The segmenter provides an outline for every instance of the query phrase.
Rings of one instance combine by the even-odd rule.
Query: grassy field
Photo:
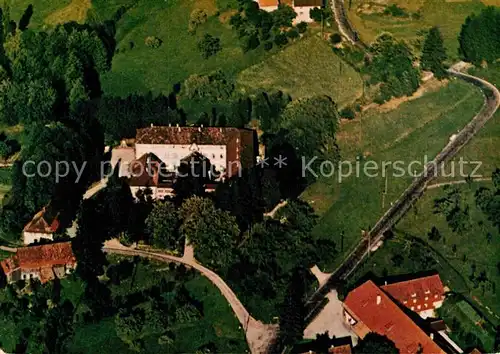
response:
[[[450,136],[465,125],[477,112],[483,104],[483,99],[479,90],[472,86],[453,79],[449,85],[437,91],[428,93],[418,99],[404,103],[393,111],[383,112],[376,110],[369,110],[353,121],[341,124],[338,140],[342,161],[350,161],[354,173],[339,184],[338,173],[329,178],[322,177],[302,194],[302,199],[311,203],[321,217],[319,224],[314,231],[318,236],[331,237],[336,241],[341,254],[332,260],[332,266],[338,264],[344,256],[360,239],[362,230],[368,230],[391,204],[411,182],[412,178],[409,174],[422,168],[417,164],[413,169],[408,165],[412,161],[424,161],[426,154],[430,161],[447,143]],[[382,175],[383,161],[392,162],[401,160],[406,171],[406,177],[397,178],[392,176],[395,171],[390,167],[386,169],[388,191],[384,199],[383,196],[386,180]],[[378,165],[377,176],[372,178],[367,175],[374,173],[370,169],[367,174],[363,173],[366,161]],[[360,158],[360,173],[356,174],[356,158]],[[345,166],[343,171],[348,172]]]
[[[193,9],[198,8],[204,9],[210,14],[214,14],[216,10],[215,5],[212,0],[174,0],[165,2],[164,0],[143,0],[128,11],[118,23],[117,40],[120,52],[116,54],[113,61],[112,70],[103,77],[103,87],[106,92],[118,95],[124,95],[135,92],[153,91],[168,94],[172,92],[174,84],[181,82],[193,73],[202,74],[221,69],[230,76],[234,76],[242,70],[262,60],[265,54],[262,48],[244,54],[241,49],[235,33],[230,27],[228,23],[222,23],[218,17],[214,16],[210,17],[207,23],[203,24],[194,35],[188,33],[188,25],[189,15]],[[223,50],[209,59],[203,59],[197,48],[197,42],[206,32],[220,38]],[[148,36],[156,36],[162,40],[162,45],[156,49],[147,48],[143,40]],[[101,8],[96,4],[96,13],[109,12],[107,8]],[[135,47],[129,50],[131,41]]]
[[[331,97],[341,106],[352,102],[362,94],[362,81],[358,73],[351,67],[343,62],[338,56],[333,53],[329,44],[318,37],[310,37],[291,46],[274,56],[241,72],[238,78],[239,84],[244,88],[257,89],[261,88],[268,89],[278,89],[288,93],[294,98],[316,95],[327,95]]]
[[[457,37],[464,22],[466,17],[475,12],[478,12],[486,6],[479,0],[454,1],[438,0],[391,0],[382,2],[388,4],[396,4],[412,13],[420,11],[421,17],[417,19],[393,17],[367,11],[363,12],[358,11],[359,6],[371,2],[364,0],[352,0],[352,5],[348,15],[350,20],[360,35],[363,40],[369,43],[373,41],[376,36],[382,32],[390,32],[400,38],[412,41],[418,38],[418,32],[423,29],[427,29],[433,26],[439,26],[443,34],[445,44],[448,54],[452,58],[458,58],[458,42]],[[351,0],[345,0],[347,5]]]
[[[478,134],[456,157],[454,161],[459,161],[461,157],[466,161],[477,161],[481,162],[481,169],[476,173],[486,177],[490,177],[493,170],[500,167],[500,154],[498,154],[498,148],[500,145],[500,110],[495,115]],[[491,65],[487,68],[475,68],[471,70],[471,74],[484,78],[498,87],[500,87],[500,64]],[[466,168],[467,173],[471,173],[472,164]]]

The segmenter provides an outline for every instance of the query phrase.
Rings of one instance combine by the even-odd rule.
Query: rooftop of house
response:
[[[189,145],[195,143],[199,145],[228,145],[234,140],[239,139],[242,134],[254,134],[254,131],[249,129],[242,129],[227,127],[196,127],[152,126],[150,127],[137,129],[135,144],[159,144],[182,145]]]
[[[60,243],[48,244],[44,245],[18,248],[15,255],[7,259],[3,260],[0,264],[5,274],[8,274],[19,268],[25,270],[47,268],[64,265],[76,265],[76,259],[72,251],[71,242],[62,242]]]
[[[395,283],[381,286],[382,289],[398,302],[413,311],[418,312],[435,308],[434,302],[443,300],[445,291],[444,287],[439,275],[435,274],[430,276],[423,277]]]
[[[344,302],[344,306],[347,312],[363,323],[371,331],[386,336],[393,341],[401,353],[417,353],[421,348],[421,353],[435,354],[444,352],[421,328],[406,315],[403,311],[384,291],[369,280],[349,293]]]
[[[335,346],[330,348],[328,352],[330,354],[350,354],[352,353],[352,349],[350,344],[344,344],[346,345]]]
[[[58,217],[59,213],[57,212],[50,206],[45,207],[35,215],[31,221],[25,226],[23,230],[24,232],[41,233],[45,233],[50,234],[56,232],[59,226],[59,222]]]
[[[258,0],[259,6],[260,7],[267,7],[278,6],[279,4],[283,4],[287,5],[291,7],[320,7],[324,6],[324,0]]]

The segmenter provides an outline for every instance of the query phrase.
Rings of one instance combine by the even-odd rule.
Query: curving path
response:
[[[245,332],[246,340],[252,354],[262,354],[267,352],[268,346],[272,341],[275,336],[277,329],[277,325],[267,325],[254,319],[239,300],[236,295],[226,283],[214,272],[200,264],[192,257],[178,257],[156,252],[139,250],[122,245],[116,238],[115,240],[107,241],[103,247],[103,251],[110,254],[117,254],[127,256],[136,256],[148,258],[168,263],[173,262],[183,264],[198,271],[206,277],[218,288],[229,303]]]
[[[371,246],[383,240],[385,233],[391,229],[423,194],[429,182],[439,175],[439,167],[451,159],[477,134],[487,121],[491,119],[500,106],[500,91],[492,84],[480,78],[454,70],[453,67],[459,67],[461,63],[457,63],[447,71],[452,75],[480,87],[485,97],[485,102],[481,110],[444,148],[434,159],[425,166],[422,172],[377,222],[373,228],[368,232],[344,261],[332,274],[323,286],[316,291],[307,302],[309,312],[306,320],[307,324],[316,317],[326,303],[325,298],[331,290],[348,278],[357,267],[370,253]]]

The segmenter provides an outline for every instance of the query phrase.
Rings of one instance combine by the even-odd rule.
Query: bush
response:
[[[188,30],[190,33],[194,33],[199,25],[200,25],[206,22],[208,18],[207,14],[204,10],[200,9],[195,9],[191,12],[189,21]]]
[[[145,45],[150,48],[155,49],[161,46],[162,42],[158,37],[154,36],[149,36],[145,38]]]
[[[273,47],[273,43],[272,41],[268,41],[264,43],[264,49],[267,51],[271,50]]]
[[[330,36],[330,40],[333,45],[334,43],[334,45],[342,42],[342,38],[340,34],[338,33],[334,33]]]
[[[220,41],[220,39],[209,34],[205,34],[203,38],[198,42],[198,49],[201,53],[203,58],[206,59],[216,54],[222,49]]]
[[[355,118],[355,113],[353,109],[349,108],[343,108],[339,113],[340,117],[342,118],[351,120]]]
[[[292,39],[292,40],[297,38],[301,36],[300,35],[297,29],[292,29],[290,30],[286,33],[288,38]]]
[[[408,15],[403,9],[399,7],[395,4],[393,4],[385,8],[384,13],[386,15],[390,15],[396,17],[407,17]]]
[[[301,22],[297,24],[296,27],[298,29],[299,33],[305,33],[307,29],[308,25],[306,22]]]
[[[283,46],[287,44],[288,42],[287,35],[284,33],[280,33],[275,36],[274,43],[278,46]]]
[[[6,141],[0,141],[0,157],[4,159],[8,158],[10,155],[12,151],[11,152],[11,147],[8,145]]]

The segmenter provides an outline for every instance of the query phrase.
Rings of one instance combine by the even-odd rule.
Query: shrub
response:
[[[353,109],[349,108],[343,108],[339,113],[340,117],[351,120],[355,118],[355,113]]]
[[[342,38],[340,34],[338,33],[334,33],[330,36],[330,40],[332,44],[337,44],[342,42]]]
[[[207,14],[204,10],[200,9],[195,9],[191,12],[189,21],[188,30],[190,33],[194,33],[199,25],[200,25],[206,22],[208,18]]]
[[[209,34],[205,34],[203,38],[198,42],[198,49],[201,53],[203,58],[206,59],[216,54],[222,49],[220,41],[220,39]]]
[[[8,158],[11,154],[12,152],[11,148],[7,142],[5,141],[0,141],[0,157],[4,159]]]
[[[287,30],[287,34],[286,32],[288,38],[292,39],[292,40],[297,38],[301,36],[300,35],[297,29],[292,29],[288,31]]]
[[[285,33],[280,33],[275,36],[274,43],[278,46],[283,46],[287,44],[288,42],[288,41],[287,37]]]
[[[301,33],[305,33],[307,29],[308,25],[306,22],[301,22],[297,24],[296,27],[300,34]]]
[[[386,15],[390,15],[396,17],[405,17],[409,15],[403,9],[399,7],[395,4],[393,4],[385,8],[384,13]]]
[[[155,49],[161,46],[162,42],[158,37],[154,36],[149,36],[145,38],[145,42],[146,46],[150,48]]]
[[[273,42],[271,41],[266,41],[264,44],[264,49],[267,51],[271,50],[273,46]]]

